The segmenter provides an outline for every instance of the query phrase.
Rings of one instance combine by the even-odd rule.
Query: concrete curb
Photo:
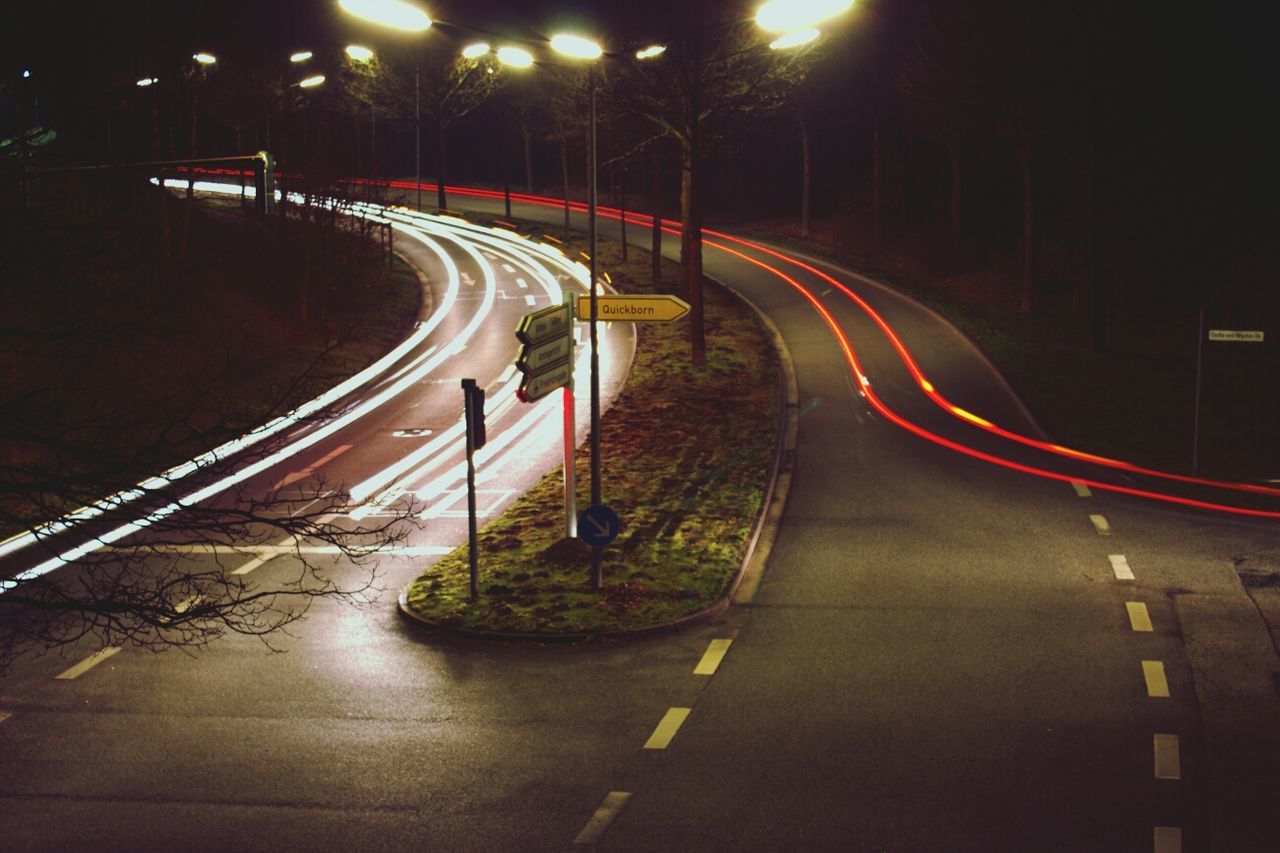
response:
[[[756,594],[775,541],[789,491],[798,434],[799,394],[793,360],[780,331],[770,318],[753,303],[718,280],[706,278],[737,298],[754,311],[770,335],[779,363],[779,388],[783,403],[779,408],[778,443],[761,509],[742,561],[724,595],[707,608],[676,620],[622,631],[566,632],[501,632],[472,629],[431,620],[416,613],[407,604],[407,589],[397,597],[398,609],[402,617],[416,627],[445,632],[466,638],[536,642],[574,642],[645,637],[676,632],[713,619],[735,605],[749,604]]]

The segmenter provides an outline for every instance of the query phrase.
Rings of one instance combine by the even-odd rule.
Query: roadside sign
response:
[[[578,538],[586,544],[596,547],[603,547],[608,545],[617,537],[621,527],[620,521],[616,513],[606,505],[596,505],[588,508],[579,515],[577,526]]]
[[[573,347],[573,339],[568,335],[563,335],[540,344],[524,346],[516,365],[521,372],[527,375],[535,375],[543,370],[548,369],[571,356]]]
[[[572,331],[572,319],[569,305],[565,303],[543,309],[524,316],[516,331],[517,338],[525,345],[538,344],[560,335],[569,335]]]
[[[671,322],[685,316],[690,310],[690,305],[672,294],[641,294],[635,295],[597,294],[597,320],[608,322]],[[577,295],[576,314],[578,320],[585,321],[590,319],[590,294]]]
[[[572,379],[572,362],[567,359],[536,374],[526,375],[517,392],[517,397],[523,402],[529,403],[534,402],[546,396],[555,390],[569,385]]]
[[[1229,342],[1253,342],[1260,343],[1264,342],[1264,331],[1228,330],[1209,330],[1208,336],[1210,341]]]

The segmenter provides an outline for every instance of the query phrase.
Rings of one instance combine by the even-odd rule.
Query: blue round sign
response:
[[[611,543],[617,536],[620,531],[620,521],[616,513],[608,507],[603,505],[596,505],[585,510],[577,517],[577,537],[585,543],[594,547],[603,547]]]

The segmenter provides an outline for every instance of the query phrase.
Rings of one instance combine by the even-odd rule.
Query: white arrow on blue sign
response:
[[[595,547],[604,547],[611,543],[617,536],[621,527],[619,517],[609,506],[596,505],[588,508],[579,515],[577,523],[578,538],[588,545]]]

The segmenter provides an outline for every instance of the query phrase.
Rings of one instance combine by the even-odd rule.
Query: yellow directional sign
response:
[[[597,320],[609,322],[670,322],[681,318],[689,312],[690,306],[678,297],[668,294],[645,294],[633,295],[597,294]],[[580,322],[590,319],[590,295],[577,295],[576,316]]]

